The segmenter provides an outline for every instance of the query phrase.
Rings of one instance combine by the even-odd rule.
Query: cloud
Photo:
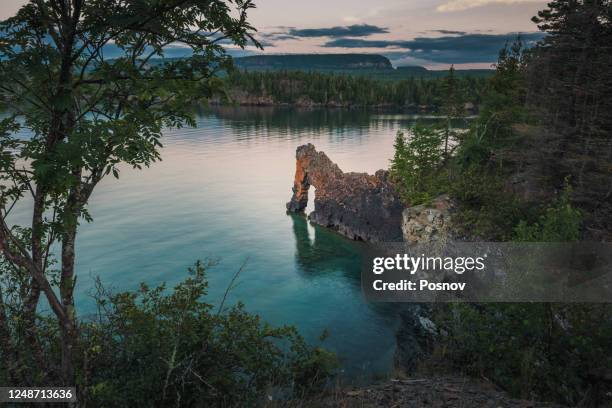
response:
[[[388,28],[365,24],[352,24],[354,25],[317,28],[311,28],[301,29],[289,26],[281,26],[273,27],[274,31],[266,32],[259,32],[257,37],[264,46],[274,46],[276,41],[295,40],[306,38],[326,37],[331,38],[337,38],[366,37],[373,34],[388,33]]]
[[[266,36],[266,37],[273,40],[288,40],[297,39],[298,37],[292,35],[286,34],[274,34]]]
[[[287,31],[295,27],[275,27],[278,29],[276,31],[266,32],[261,31],[257,33],[255,37],[263,47],[275,47],[277,41],[296,40],[300,38],[286,33]]]
[[[360,18],[353,16],[346,16],[342,18],[342,20],[348,23],[353,23],[360,22],[361,20]]]
[[[373,34],[388,33],[388,29],[387,28],[366,24],[353,24],[355,25],[343,26],[339,26],[324,28],[316,28],[302,29],[290,28],[287,34],[298,37],[365,37]]]
[[[270,32],[272,33],[259,32],[258,34],[258,38],[263,39],[269,41],[276,41],[291,40],[298,39],[298,37],[291,35],[290,35],[285,32]]]
[[[441,34],[450,35],[463,35],[467,34],[466,32],[462,31],[458,31],[441,29],[439,30],[431,30],[432,32],[436,32]]]
[[[470,34],[436,37],[418,37],[412,40],[373,40],[350,38],[339,38],[327,42],[322,46],[330,48],[375,48],[399,52],[404,59],[409,57],[444,63],[487,63],[496,61],[499,51],[505,43],[513,41],[519,34],[526,45],[530,46],[543,37],[542,33],[531,33],[485,34]]]
[[[448,0],[448,1],[436,7],[437,12],[448,12],[461,11],[469,9],[488,5],[493,4],[510,4],[532,2],[537,2],[540,0]]]

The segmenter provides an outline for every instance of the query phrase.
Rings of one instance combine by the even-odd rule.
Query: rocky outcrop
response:
[[[413,374],[421,362],[429,356],[433,351],[435,342],[439,333],[435,323],[426,316],[430,314],[430,312],[426,305],[411,305],[412,307],[399,313],[400,320],[400,324],[396,334],[396,338],[397,346],[394,357],[394,363],[396,370],[408,374]]]
[[[403,207],[395,188],[388,178],[388,172],[380,170],[373,175],[362,173],[345,173],[322,152],[317,152],[312,143],[297,148],[296,157],[296,168],[292,198],[287,204],[287,210],[291,212],[304,212],[308,202],[308,192],[311,185],[316,189],[314,201],[314,211],[309,215],[309,219],[316,224],[331,228],[352,239],[374,242],[389,242],[402,240],[401,220]]]
[[[450,238],[451,230],[451,216],[454,206],[451,200],[446,194],[435,199],[429,205],[420,205],[406,208],[403,212],[402,217],[402,229],[404,241],[410,243],[428,243],[436,241],[445,241]]]

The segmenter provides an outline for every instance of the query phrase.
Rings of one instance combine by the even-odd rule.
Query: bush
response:
[[[260,317],[246,312],[241,303],[226,310],[216,309],[204,301],[207,291],[204,264],[198,262],[190,271],[190,277],[170,291],[163,285],[151,288],[143,283],[137,291],[112,294],[98,283],[95,298],[98,306],[96,318],[80,321],[78,345],[77,378],[81,400],[92,406],[132,407],[138,406],[255,406],[269,395],[295,396],[319,390],[335,372],[339,364],[334,355],[318,347],[309,346],[293,327],[274,328],[261,321]],[[56,357],[60,339],[56,330],[40,326],[46,337],[44,354]],[[53,384],[53,370],[41,374],[47,378],[45,384]],[[7,376],[7,366],[0,361],[0,372]],[[13,342],[20,342],[19,333],[14,331]]]
[[[575,208],[571,205],[570,198],[572,192],[568,179],[566,179],[564,191],[551,207],[547,208],[536,223],[530,224],[522,220],[514,229],[516,241],[527,242],[565,242],[578,240],[580,233],[580,227],[582,219],[582,214],[580,210]]]
[[[454,368],[462,370],[469,374],[488,378],[516,397],[544,399],[549,399],[573,406],[584,398],[591,386],[588,376],[593,369],[612,369],[612,361],[609,356],[609,346],[612,342],[612,309],[609,305],[501,304],[474,305],[468,304],[456,304],[439,307],[434,319],[441,329],[448,333],[437,346],[444,351],[442,358]]]
[[[519,220],[523,218],[528,210],[527,206],[511,194],[505,191],[504,184],[504,178],[493,171],[489,171],[478,166],[471,166],[465,169],[452,171],[453,176],[449,185],[449,193],[458,203],[458,211],[454,216],[455,228],[463,234],[469,236],[473,239],[481,239],[495,241],[502,241],[510,239],[514,227]]]

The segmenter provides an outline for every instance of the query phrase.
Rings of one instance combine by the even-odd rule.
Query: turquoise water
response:
[[[198,259],[212,258],[220,260],[218,265],[209,271],[210,302],[219,302],[233,275],[246,260],[246,265],[226,303],[244,302],[248,310],[259,314],[270,323],[296,325],[309,341],[317,342],[324,329],[330,332],[324,346],[336,351],[343,360],[345,373],[352,378],[364,378],[391,370],[397,314],[394,305],[366,304],[362,296],[359,281],[363,243],[353,242],[325,229],[311,226],[304,217],[285,214],[285,204],[290,198],[295,162],[295,147],[309,142],[325,152],[345,171],[374,171],[388,166],[396,130],[412,123],[411,117],[352,111],[301,111],[282,109],[223,108],[199,113],[196,128],[170,129],[165,132],[162,161],[143,171],[122,168],[119,180],[109,178],[103,181],[92,197],[90,210],[95,222],[82,226],[77,245],[77,306],[82,316],[92,309],[91,291],[93,278],[98,275],[105,284],[117,289],[131,289],[142,281],[153,284],[165,281],[171,285],[186,278],[186,268]]]

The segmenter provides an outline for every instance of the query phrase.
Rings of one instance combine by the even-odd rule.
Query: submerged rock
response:
[[[365,173],[345,173],[322,152],[317,152],[313,144],[306,144],[297,148],[296,157],[296,168],[292,198],[287,204],[287,210],[291,212],[304,212],[308,202],[308,192],[311,185],[316,189],[314,201],[314,211],[309,215],[309,219],[316,224],[331,228],[352,239],[374,242],[390,242],[402,240],[402,203],[396,190],[388,178],[388,171],[380,170],[373,175]]]

